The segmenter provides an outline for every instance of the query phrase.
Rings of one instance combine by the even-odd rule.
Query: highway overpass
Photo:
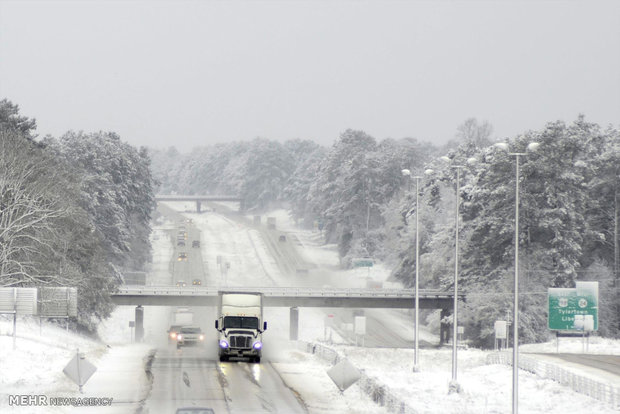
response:
[[[379,289],[343,288],[274,287],[195,287],[143,286],[120,288],[118,292],[111,295],[112,300],[116,305],[138,306],[136,313],[142,313],[141,306],[217,306],[217,299],[220,291],[231,292],[245,292],[262,293],[264,307],[287,307],[292,308],[290,326],[298,326],[297,312],[292,309],[304,307],[347,308],[367,309],[372,308],[390,308],[411,309],[415,308],[415,291],[411,289]],[[450,314],[453,308],[453,294],[435,290],[419,290],[419,309],[441,309],[441,319]],[[446,341],[449,336],[449,328],[442,323],[441,330],[441,342]],[[459,295],[459,300],[465,300],[465,295]],[[136,321],[141,320],[141,316],[136,315]]]
[[[158,202],[163,201],[188,201],[196,203],[196,210],[199,214],[201,211],[201,206],[203,202],[213,202],[222,201],[239,202],[239,211],[244,211],[244,202],[242,198],[237,196],[223,195],[164,195],[160,194],[155,196],[155,200]]]

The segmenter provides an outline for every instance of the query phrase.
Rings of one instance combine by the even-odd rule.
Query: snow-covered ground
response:
[[[94,341],[45,323],[40,334],[38,322],[25,318],[19,319],[17,348],[12,350],[12,321],[0,316],[0,412],[30,413],[35,412],[132,412],[135,407],[121,401],[138,401],[145,390],[146,381],[142,360],[161,337],[161,332],[151,332],[152,317],[145,319],[146,343],[130,344],[131,331],[126,321],[133,319],[133,307],[120,307],[98,330],[103,342]],[[420,355],[420,372],[412,373],[413,349],[374,349],[351,346],[335,333],[329,345],[371,377],[375,377],[401,399],[420,413],[509,413],[511,409],[512,370],[508,365],[486,365],[488,352],[474,349],[458,350],[458,381],[464,390],[458,394],[447,394],[451,373],[451,349],[422,349]],[[387,411],[371,402],[356,384],[341,394],[326,374],[331,365],[318,357],[298,350],[288,339],[288,309],[273,308],[264,310],[270,326],[265,336],[265,360],[272,363],[288,386],[295,390],[307,404],[310,413],[379,413]],[[194,214],[184,213],[204,232],[218,237],[200,247],[211,279],[218,280],[218,268],[214,265],[217,255],[225,256],[231,263],[231,270],[221,282],[228,285],[251,284],[287,284],[265,247],[258,231],[246,228],[213,213]],[[519,379],[521,413],[578,413],[582,412],[611,413],[617,412],[610,406],[575,392],[553,381],[522,371]],[[368,276],[368,269],[345,271],[334,270],[338,263],[335,246],[323,245],[317,232],[297,229],[284,210],[268,214],[277,218],[278,228],[295,234],[303,246],[306,259],[338,273],[339,279],[349,286],[362,286]],[[62,396],[114,397],[116,404],[111,408],[105,409],[54,407],[8,407],[8,396],[15,394]],[[79,394],[77,387],[62,373],[62,369],[78,349],[99,369],[84,387],[84,394]],[[301,308],[300,313],[300,339],[320,342],[325,338],[324,313],[318,310]],[[161,227],[153,233],[154,259],[152,272],[165,276],[171,252],[170,241]],[[375,315],[400,331],[405,338],[413,338],[413,328],[404,312],[376,311]],[[620,354],[620,342],[595,337],[590,339],[589,352],[605,354]],[[520,347],[522,353],[555,352],[556,343],[530,344]],[[581,352],[581,340],[565,338],[560,344],[561,352]],[[390,270],[378,265],[370,270],[370,278],[385,283]],[[425,328],[422,332],[430,341],[434,336]],[[620,386],[620,380],[616,379],[615,386]],[[238,252],[248,252],[241,257]]]
[[[157,320],[158,314],[145,319],[145,334],[147,341],[143,343],[132,343],[132,330],[127,322],[134,319],[134,307],[120,306],[112,313],[111,317],[100,324],[98,331],[101,341],[97,341],[66,330],[58,326],[27,317],[18,318],[16,346],[13,350],[12,319],[5,315],[0,316],[0,347],[3,351],[0,355],[0,412],[31,413],[49,413],[93,412],[111,414],[133,412],[138,408],[148,392],[149,383],[144,370],[145,358],[153,347],[155,340],[161,336],[159,332],[153,332],[152,324]],[[47,397],[102,398],[113,398],[113,405],[108,407],[34,406],[9,406],[9,395],[43,395]],[[98,369],[83,387],[83,392],[63,373],[63,369],[79,350],[90,363]],[[152,235],[154,254],[153,272],[166,271],[172,250],[169,238],[161,228],[156,228]],[[153,308],[153,312],[163,313],[163,308]]]

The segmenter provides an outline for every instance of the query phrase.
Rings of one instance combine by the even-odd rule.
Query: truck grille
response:
[[[230,339],[230,347],[233,348],[251,348],[251,344],[252,338],[247,336],[231,336]]]

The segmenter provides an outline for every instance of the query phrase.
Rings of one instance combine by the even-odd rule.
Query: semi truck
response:
[[[263,321],[262,308],[262,294],[249,292],[245,293],[239,292],[218,292],[218,318],[215,322],[215,328],[219,331],[218,346],[218,353],[220,361],[227,361],[230,357],[249,358],[250,362],[260,363],[263,345],[262,334],[267,328],[267,322]]]
[[[173,324],[182,325],[191,325],[193,322],[193,313],[190,309],[186,308],[177,308],[173,314]]]
[[[193,324],[193,313],[187,308],[177,308],[173,313],[171,319],[170,327],[168,331],[168,336],[169,342],[177,341],[177,336],[179,333],[181,328]]]

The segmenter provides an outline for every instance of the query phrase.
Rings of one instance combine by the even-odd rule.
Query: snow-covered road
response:
[[[217,338],[211,322],[216,318],[213,308],[193,307],[194,323],[201,327],[206,336],[204,346],[178,349],[172,344],[159,345],[156,349],[151,367],[152,389],[144,405],[145,411],[152,414],[169,413],[180,407],[196,406],[213,408],[216,412],[249,413],[275,412],[300,413],[307,411],[298,396],[283,383],[277,372],[269,363],[253,364],[243,361],[219,362],[216,353]],[[173,246],[172,263],[172,275],[167,278],[173,281],[199,279],[211,286],[242,286],[250,281],[255,284],[268,285],[273,284],[252,246],[252,240],[248,230],[221,216],[213,214],[192,216],[192,223],[186,221],[182,225],[187,229],[188,235],[186,246]],[[166,223],[179,227],[182,222],[179,215],[169,210],[163,209],[166,213]],[[165,285],[166,275],[154,275],[153,283]],[[163,318],[160,324],[160,335],[165,336],[167,319]],[[174,260],[182,250],[188,256],[187,262]],[[201,248],[190,247],[193,240],[200,240]],[[149,307],[145,308],[145,318],[149,317]],[[175,234],[174,230],[167,229],[169,234]]]
[[[310,375],[306,364],[291,365],[290,360],[306,360],[288,339],[288,309],[266,308],[263,312],[270,326],[264,338],[263,362],[259,365],[244,361],[218,362],[216,352],[216,332],[212,325],[215,318],[215,309],[193,307],[193,311],[206,334],[206,348],[185,348],[178,350],[159,343],[151,369],[153,377],[153,389],[144,406],[148,413],[170,412],[173,407],[188,406],[206,406],[233,413],[270,412],[292,413],[299,412],[323,413],[344,412],[365,413],[386,412],[366,398],[358,395],[342,396],[325,373],[324,363],[316,361],[312,371],[318,370],[322,376]],[[185,248],[189,258],[188,263],[199,260],[204,268],[204,279],[209,286],[270,286],[286,284],[281,268],[272,253],[273,249],[255,228],[214,213],[183,213],[183,217],[192,221],[186,225],[190,236],[198,234],[202,245],[199,251]],[[323,329],[321,310],[310,310],[301,314],[301,323],[306,327],[305,334],[314,339]],[[167,207],[184,210],[178,203],[167,203],[163,209],[166,219],[163,227],[170,235],[175,232],[170,229],[180,223],[179,215],[170,211]],[[153,263],[162,272],[154,277],[154,284],[164,284],[166,280],[177,280],[176,275],[165,276],[166,265]],[[168,258],[177,256],[179,248],[173,246]],[[148,306],[145,310],[145,325],[151,324],[146,322],[151,310]],[[157,253],[153,257],[163,260],[165,256]]]

